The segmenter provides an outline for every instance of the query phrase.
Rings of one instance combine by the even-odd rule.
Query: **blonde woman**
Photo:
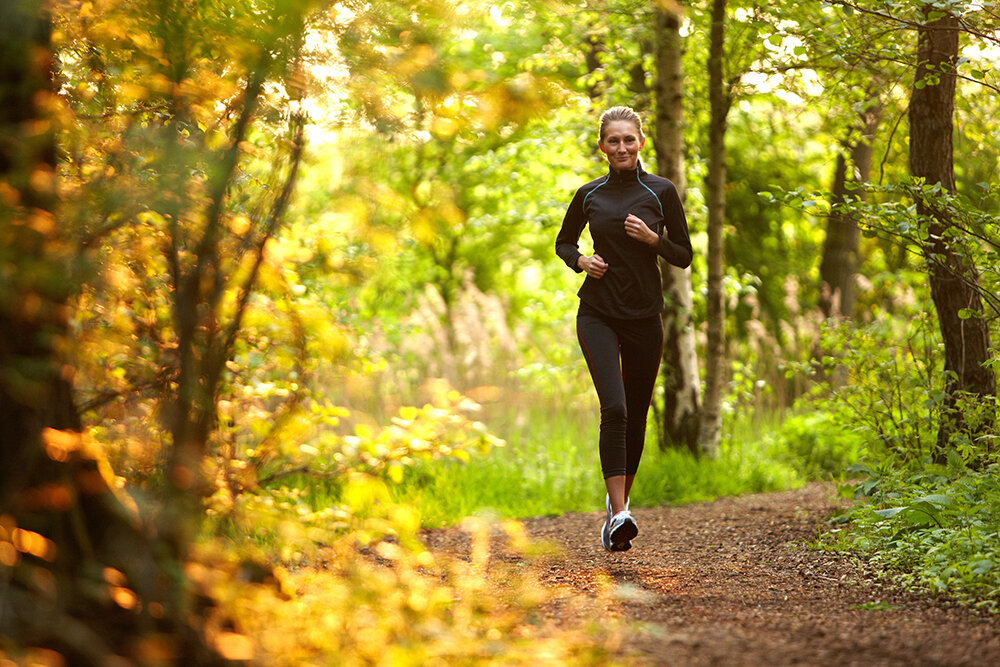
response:
[[[629,107],[614,107],[601,114],[598,147],[609,163],[608,173],[580,187],[571,201],[556,240],[556,253],[571,269],[587,274],[578,293],[577,333],[600,403],[599,457],[606,488],[606,519],[601,530],[601,544],[607,551],[627,551],[638,532],[637,524],[629,511],[629,494],[639,466],[645,438],[646,421],[662,352],[663,332],[661,317],[663,302],[658,256],[679,267],[689,267],[693,255],[683,208],[673,182],[644,171],[638,156],[645,142],[641,118]],[[579,252],[579,237],[588,224],[595,251],[589,257]]]

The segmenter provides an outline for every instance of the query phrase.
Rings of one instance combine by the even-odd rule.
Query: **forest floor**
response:
[[[607,553],[599,546],[598,535],[604,511],[523,520],[529,536],[556,544],[556,556],[526,561],[497,542],[497,562],[537,568],[537,578],[554,596],[544,609],[551,622],[569,625],[596,611],[614,629],[623,663],[662,665],[1000,665],[1000,621],[937,598],[909,594],[877,579],[864,563],[855,558],[811,548],[829,516],[844,502],[830,485],[814,484],[792,491],[727,498],[687,506],[632,509],[641,532],[629,552]],[[468,535],[459,529],[427,531],[423,538],[431,551],[467,558]]]

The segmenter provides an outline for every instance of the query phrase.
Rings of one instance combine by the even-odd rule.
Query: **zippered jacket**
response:
[[[638,319],[661,313],[663,308],[662,285],[657,256],[680,268],[689,267],[693,256],[685,215],[675,185],[667,179],[644,171],[640,162],[635,170],[618,172],[610,168],[608,174],[584,185],[577,190],[566,213],[555,244],[556,253],[572,270],[583,272],[576,264],[582,254],[579,249],[579,238],[585,226],[589,225],[595,251],[608,265],[606,273],[598,280],[587,275],[578,293],[581,300],[606,316],[622,319]],[[661,237],[658,246],[653,247],[628,236],[623,222],[629,213],[634,214]]]

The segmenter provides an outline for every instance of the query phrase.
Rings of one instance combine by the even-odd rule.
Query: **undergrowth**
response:
[[[904,467],[860,465],[853,470],[866,476],[853,487],[859,502],[840,518],[850,527],[833,529],[828,535],[830,548],[863,554],[876,571],[905,589],[920,593],[941,594],[993,614],[1000,610],[1000,463],[994,461],[976,469],[966,466],[961,456],[953,451],[946,466],[924,460]]]
[[[861,554],[883,577],[910,591],[944,596],[992,613],[1000,611],[1000,467],[995,450],[996,397],[961,396],[953,406],[949,404],[939,350],[940,342],[931,314],[911,311],[907,320],[883,318],[861,327],[843,323],[826,330],[825,348],[843,351],[839,358],[824,357],[825,368],[840,367],[851,381],[838,387],[817,385],[820,398],[844,425],[864,435],[867,452],[863,462],[848,469],[858,481],[844,490],[853,491],[856,503],[820,541],[829,548]],[[938,446],[940,421],[953,410],[961,413],[963,427],[950,432],[947,451]]]
[[[605,491],[599,465],[597,448],[598,410],[557,410],[540,403],[484,418],[492,431],[502,436],[507,445],[466,461],[428,461],[417,465],[393,491],[395,500],[418,507],[426,527],[451,526],[472,513],[509,519],[603,509]],[[692,503],[727,496],[792,488],[812,479],[827,479],[841,475],[848,465],[856,461],[860,441],[853,433],[837,428],[827,415],[817,412],[790,417],[780,424],[775,422],[752,428],[746,424],[734,424],[715,458],[696,457],[684,449],[659,450],[651,424],[642,462],[630,497],[634,507]]]

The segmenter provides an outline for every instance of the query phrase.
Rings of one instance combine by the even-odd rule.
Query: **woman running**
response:
[[[643,171],[638,155],[645,142],[641,120],[630,107],[612,107],[600,116],[598,146],[609,162],[609,173],[582,186],[573,197],[556,240],[556,253],[571,268],[587,275],[578,294],[577,335],[600,401],[599,455],[606,488],[606,521],[601,528],[601,544],[608,551],[627,551],[638,532],[637,524],[629,511],[629,493],[638,468],[644,444],[647,415],[661,359],[663,336],[661,316],[663,305],[662,286],[657,257],[683,269],[691,264],[693,254],[682,204],[672,181]],[[584,227],[589,224],[595,253],[587,257],[579,251],[578,241]]]

